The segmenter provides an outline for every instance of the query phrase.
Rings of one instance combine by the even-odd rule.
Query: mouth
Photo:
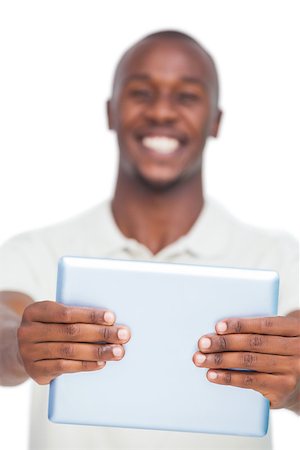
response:
[[[172,137],[162,136],[145,136],[142,140],[142,145],[149,150],[156,152],[158,154],[165,155],[169,155],[174,153],[179,149],[180,145],[180,143],[178,139]]]
[[[163,160],[173,155],[177,155],[184,150],[189,140],[187,134],[183,132],[160,128],[162,129],[150,130],[142,129],[135,133],[135,138],[139,145],[140,150],[146,152],[149,156],[156,157]]]

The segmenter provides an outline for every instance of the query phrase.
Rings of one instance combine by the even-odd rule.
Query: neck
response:
[[[204,205],[201,172],[196,174],[188,180],[182,181],[167,189],[155,190],[142,181],[135,178],[129,178],[120,171],[118,177],[114,197],[112,203],[112,209],[115,220],[120,230],[126,237],[134,239],[144,245],[154,254],[158,253],[162,249],[187,233],[190,229],[198,217]]]

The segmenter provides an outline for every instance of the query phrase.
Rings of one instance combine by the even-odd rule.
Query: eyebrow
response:
[[[138,80],[142,81],[146,81],[150,80],[150,76],[146,74],[132,74],[134,75],[130,75],[124,79],[124,82],[127,83],[131,81]]]
[[[206,87],[207,85],[203,80],[199,78],[186,76],[186,77],[181,78],[181,81],[194,84],[200,85],[202,87]]]
[[[130,75],[124,79],[124,82],[127,83],[137,80],[138,81],[149,81],[152,79],[149,75],[141,73],[142,74],[134,74]],[[183,76],[185,77],[180,78],[180,81],[193,84],[206,88],[207,84],[201,79],[196,77],[187,76]]]

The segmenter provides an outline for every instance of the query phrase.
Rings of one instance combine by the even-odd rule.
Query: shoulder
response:
[[[101,218],[105,215],[109,205],[109,201],[108,200],[70,218],[48,226],[24,232],[12,237],[3,243],[0,248],[0,253],[17,251],[22,253],[28,251],[41,250],[45,247],[54,247],[65,246],[72,241],[73,245],[75,241],[83,241],[88,238],[101,222]]]
[[[97,230],[102,219],[106,217],[105,211],[109,204],[105,202],[69,219],[50,226],[26,232],[15,236],[6,241],[0,248],[0,290],[11,291],[16,291],[25,293],[34,299],[51,298],[55,298],[55,291],[57,267],[57,262],[62,255],[83,254],[94,249],[97,245]]]
[[[297,261],[299,257],[299,245],[297,239],[287,232],[275,229],[267,229],[248,224],[239,219],[230,212],[223,206],[215,200],[209,199],[209,206],[212,219],[218,228],[220,233],[224,236],[224,240],[228,252],[243,255],[251,255],[258,262],[262,260],[267,260],[275,262],[279,265],[282,260],[288,257],[291,260]]]

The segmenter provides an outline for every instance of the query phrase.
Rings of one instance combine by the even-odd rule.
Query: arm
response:
[[[23,310],[34,301],[28,296],[24,294],[16,292],[0,292],[0,385],[5,386],[13,386],[23,383],[28,377],[23,365],[19,352],[17,336],[17,331],[22,319]]]

